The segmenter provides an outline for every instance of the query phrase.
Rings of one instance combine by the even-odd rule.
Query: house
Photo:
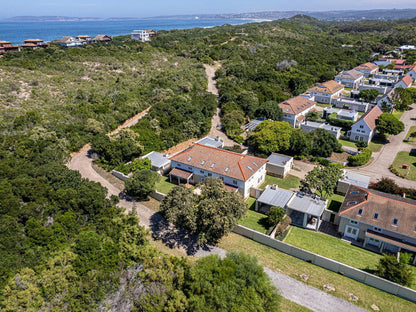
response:
[[[357,120],[359,115],[357,111],[351,110],[340,109],[329,107],[325,107],[323,111],[323,118],[328,118],[328,116],[334,113],[336,113],[338,119],[351,120],[355,121]]]
[[[383,72],[381,73],[388,75],[392,75],[403,76],[404,72],[403,70],[387,69],[383,69]]]
[[[311,121],[307,120],[304,124],[301,125],[301,129],[305,132],[307,133],[313,131],[317,129],[322,129],[327,131],[332,134],[338,139],[340,138],[342,129],[343,128],[330,125],[331,124],[316,122]]]
[[[356,100],[350,98],[346,98],[342,97],[343,98],[339,98],[335,104],[336,107],[338,108],[356,111],[357,112],[366,112],[371,107],[370,103]]]
[[[60,45],[69,48],[79,47],[83,45],[83,44],[81,41],[77,40],[73,37],[69,36],[65,36],[56,42]]]
[[[282,120],[287,122],[294,127],[299,127],[303,123],[305,119],[305,115],[312,109],[316,107],[316,102],[305,98],[301,96],[296,96],[298,97],[291,98],[283,102],[279,103],[279,107],[283,110],[283,116]]]
[[[315,101],[321,103],[332,103],[334,99],[336,99],[344,89],[344,85],[340,84],[333,80],[331,80],[326,82],[317,84],[312,88],[310,88],[307,92],[312,96],[313,96]]]
[[[369,83],[370,85],[374,85],[382,87],[394,87],[394,86],[398,79],[387,77],[373,77],[369,78]],[[379,93],[383,93],[384,95],[384,92],[379,92]],[[382,90],[384,91],[384,89]]]
[[[33,48],[31,49],[40,48],[45,48],[49,46],[49,44],[44,42],[43,40],[39,39],[26,39],[28,40],[24,40],[24,44],[20,46],[26,48]]]
[[[272,153],[267,159],[268,161],[266,165],[266,171],[268,175],[275,176],[282,178],[284,178],[287,174],[293,167],[294,166],[293,161],[293,157],[281,154],[276,153]]]
[[[414,82],[416,79],[416,66],[413,66],[407,73],[407,75],[410,75]]]
[[[396,83],[395,88],[404,88],[402,89],[408,88],[412,85],[413,81],[412,77],[408,74],[407,74],[400,80]]]
[[[392,92],[394,92],[394,89],[392,89],[388,94],[384,95],[379,95],[375,100],[375,102],[379,108],[383,111],[390,112],[393,110],[394,106],[393,101],[392,103],[391,96]]]
[[[374,106],[371,110],[367,111],[357,122],[352,125],[351,130],[347,132],[347,136],[350,140],[355,141],[365,141],[369,144],[376,132],[376,120],[382,113],[381,109],[377,106]]]
[[[300,192],[293,192],[281,189],[274,185],[268,185],[264,191],[256,201],[256,211],[266,214],[272,206],[285,208],[287,214],[291,219],[293,225],[317,231],[320,224],[322,215],[327,205],[327,200],[323,199],[316,195],[311,195]]]
[[[151,29],[147,29],[145,30],[149,35],[151,37],[155,37],[157,35],[157,31]]]
[[[163,154],[156,152],[153,151],[143,156],[142,158],[146,158],[150,160],[152,165],[152,170],[155,171],[161,175],[165,174],[170,170],[171,166],[171,162],[169,158],[166,154]]]
[[[100,42],[103,43],[107,43],[111,42],[113,38],[112,37],[112,36],[105,35],[99,34],[101,35],[98,35],[92,39],[91,40],[92,43],[96,43]]]
[[[208,146],[218,148],[223,148],[224,144],[224,141],[217,136],[216,138],[208,137],[209,136],[205,137],[196,142],[197,143],[199,144]]]
[[[415,50],[416,48],[414,45],[402,45],[404,46],[400,46],[399,48],[396,48],[400,51],[411,50]]]
[[[0,39],[0,55],[1,55],[8,52],[16,52],[20,51],[20,50],[19,46],[15,45],[8,41],[1,41]]]
[[[344,195],[346,194],[350,185],[353,185],[358,186],[362,188],[368,188],[370,181],[370,177],[360,174],[353,172],[345,171],[344,169],[343,177],[338,181],[337,186],[337,193]]]
[[[405,252],[416,253],[416,201],[398,196],[356,186],[351,185],[348,190],[344,200],[339,211],[340,221],[338,231],[343,236],[363,243],[363,247],[374,249],[381,253],[396,253]],[[414,257],[413,264],[416,264],[416,257]]]
[[[266,173],[266,166],[267,160],[260,158],[241,154],[196,143],[191,147],[170,158],[172,170],[169,174],[171,182],[174,181],[197,184],[203,181],[208,177],[212,177],[221,179],[228,189],[234,191],[238,191],[244,198],[248,197],[251,188],[256,188],[264,182]]]
[[[386,94],[391,88],[384,86],[376,84],[367,84],[361,83],[358,87],[358,91],[364,90],[367,89],[373,89],[377,90],[380,94]]]
[[[413,65],[396,65],[395,64],[394,69],[399,70],[411,70],[413,67]]]
[[[372,63],[368,62],[364,64],[359,65],[353,69],[363,73],[365,77],[369,77],[371,75],[378,73],[379,69],[379,67]]]
[[[364,81],[364,75],[362,72],[352,69],[352,70],[340,72],[334,79],[337,82],[344,85],[345,87],[350,88],[356,89],[360,83]]]
[[[133,32],[131,34],[131,39],[136,40],[143,42],[147,42],[150,41],[150,34],[145,30],[133,30]]]
[[[91,43],[92,39],[91,36],[87,35],[77,35],[75,39],[82,42],[83,44],[87,44]]]

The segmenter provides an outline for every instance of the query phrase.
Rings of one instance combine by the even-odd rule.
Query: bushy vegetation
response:
[[[411,286],[413,282],[413,278],[412,269],[409,263],[412,254],[401,253],[399,259],[393,254],[386,254],[381,258],[376,271],[377,275],[384,278],[396,283],[406,286]]]
[[[416,191],[415,189],[400,187],[395,183],[395,181],[389,178],[382,178],[381,180],[376,183],[370,183],[369,187],[376,190],[386,193],[395,194],[399,196],[403,196],[404,195],[409,198],[416,199]]]
[[[364,148],[359,154],[355,155],[350,155],[348,158],[348,164],[351,166],[361,166],[367,163],[368,163],[371,158],[372,154],[372,151],[368,148]]]

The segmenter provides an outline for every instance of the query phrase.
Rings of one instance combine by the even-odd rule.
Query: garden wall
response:
[[[238,234],[249,238],[255,241],[285,253],[324,268],[361,282],[367,285],[371,286],[413,302],[416,302],[416,291],[381,278],[374,275],[352,267],[334,260],[324,257],[302,249],[277,240],[273,239],[266,235],[241,225],[236,225],[233,231]]]
[[[129,177],[123,173],[115,170],[112,170],[112,174],[119,179],[123,181],[126,181]]]
[[[159,201],[162,201],[166,196],[166,194],[156,191],[152,193],[151,192],[150,196],[155,199]]]

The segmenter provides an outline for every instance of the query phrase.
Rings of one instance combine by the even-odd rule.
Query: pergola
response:
[[[171,170],[171,171],[169,174],[169,178],[171,183],[173,183],[172,180],[172,176],[176,177],[178,182],[178,185],[180,185],[181,179],[185,179],[186,181],[186,186],[189,187],[189,182],[194,173],[190,172],[181,169],[175,168]]]

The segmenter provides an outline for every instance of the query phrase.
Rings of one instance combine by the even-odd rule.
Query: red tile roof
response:
[[[411,65],[396,65],[395,64],[394,69],[411,69],[415,66]]]
[[[241,154],[203,145],[197,143],[188,149],[170,158],[171,160],[200,169],[226,176],[242,181],[246,181],[265,164],[267,163],[267,159],[260,158]]]
[[[364,120],[370,128],[372,130],[374,130],[376,126],[376,120],[382,113],[381,109],[377,106],[374,106],[371,110],[366,112],[365,114],[361,116],[360,120],[363,119],[365,119]]]
[[[178,177],[186,179],[189,179],[191,177],[193,173],[183,170],[182,170],[178,168],[173,168],[170,173],[168,173]]]
[[[411,85],[413,82],[413,80],[409,74],[408,74],[402,78],[399,82],[402,81],[406,84],[407,87],[411,86]]]
[[[343,89],[344,87],[344,85],[338,83],[333,80],[332,80],[325,82],[316,84],[315,86],[309,89],[308,90],[308,91],[324,93],[328,94],[332,94]]]
[[[280,108],[283,110],[283,113],[296,115],[315,105],[317,103],[314,101],[312,101],[302,97],[303,96],[296,96],[298,97],[291,98],[283,102],[279,103]]]
[[[354,69],[359,70],[368,70],[372,71],[373,70],[378,69],[378,66],[370,62],[366,62],[368,63],[362,64],[360,65],[354,68]]]

